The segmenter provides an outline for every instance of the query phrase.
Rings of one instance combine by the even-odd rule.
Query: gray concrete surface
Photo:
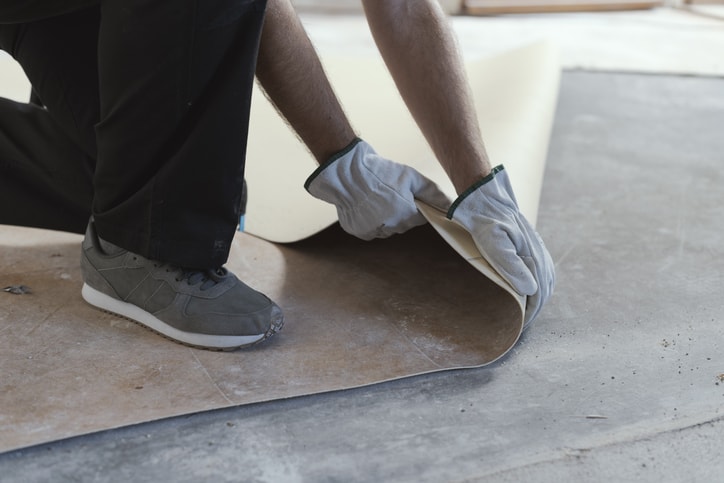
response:
[[[390,481],[666,481],[724,481],[724,296],[724,134],[724,79],[579,72],[565,72],[540,207],[539,228],[556,261],[559,278],[556,294],[540,318],[510,355],[489,368],[430,375],[360,389],[217,411],[110,431],[0,455],[0,481],[257,481],[261,482]]]

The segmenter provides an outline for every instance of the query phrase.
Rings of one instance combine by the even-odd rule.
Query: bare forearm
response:
[[[468,83],[454,35],[442,10],[434,0],[363,0],[366,16],[377,45],[405,102],[435,154],[459,193],[489,173],[491,168],[481,135]]]
[[[320,61],[300,21],[289,0],[269,0],[259,53],[256,73],[258,81],[268,97],[309,149],[318,162],[322,162],[349,144],[354,139],[355,134],[327,79]]]

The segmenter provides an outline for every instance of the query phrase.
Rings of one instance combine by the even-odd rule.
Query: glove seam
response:
[[[377,172],[373,171],[364,161],[364,159],[360,161],[361,167],[365,169],[373,179],[377,181],[378,184],[384,187],[389,191],[397,198],[401,200],[406,203],[410,203],[414,205],[414,202],[407,198],[401,193],[397,190],[398,186],[389,183],[384,179],[379,176]],[[369,194],[366,194],[365,199],[369,199]],[[411,169],[416,172],[415,168],[409,167]],[[413,195],[413,201],[414,199],[414,192]]]
[[[309,192],[309,186],[320,173],[329,166],[339,159],[344,156],[357,146],[363,140],[356,136],[353,141],[340,151],[335,154],[329,159],[320,165],[307,179],[304,184],[304,188]]]
[[[446,217],[451,220],[453,219],[454,212],[457,208],[468,196],[474,192],[479,188],[494,179],[495,175],[505,169],[502,164],[493,168],[489,174],[480,180],[476,182],[464,191],[452,204],[447,212]]]

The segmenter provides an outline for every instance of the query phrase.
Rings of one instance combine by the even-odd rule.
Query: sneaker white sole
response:
[[[231,350],[252,345],[274,334],[282,326],[273,324],[269,332],[265,333],[247,336],[227,336],[191,333],[179,330],[169,325],[137,306],[111,297],[95,289],[84,283],[81,293],[86,302],[102,310],[116,314],[129,319],[142,325],[168,338],[186,345],[208,349],[223,350]]]

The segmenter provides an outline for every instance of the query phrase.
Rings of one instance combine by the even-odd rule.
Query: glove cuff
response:
[[[468,188],[453,202],[448,211],[446,217],[449,219],[453,219],[454,212],[457,208],[468,196],[474,192],[479,188],[489,182],[493,180],[496,174],[504,170],[504,166],[502,164],[493,168],[489,174],[480,180],[476,182]]]
[[[343,157],[356,147],[363,140],[357,136],[353,141],[340,151],[336,153],[329,159],[320,165],[307,179],[304,184],[304,188],[309,192],[309,186],[320,173],[329,166],[339,159]]]

